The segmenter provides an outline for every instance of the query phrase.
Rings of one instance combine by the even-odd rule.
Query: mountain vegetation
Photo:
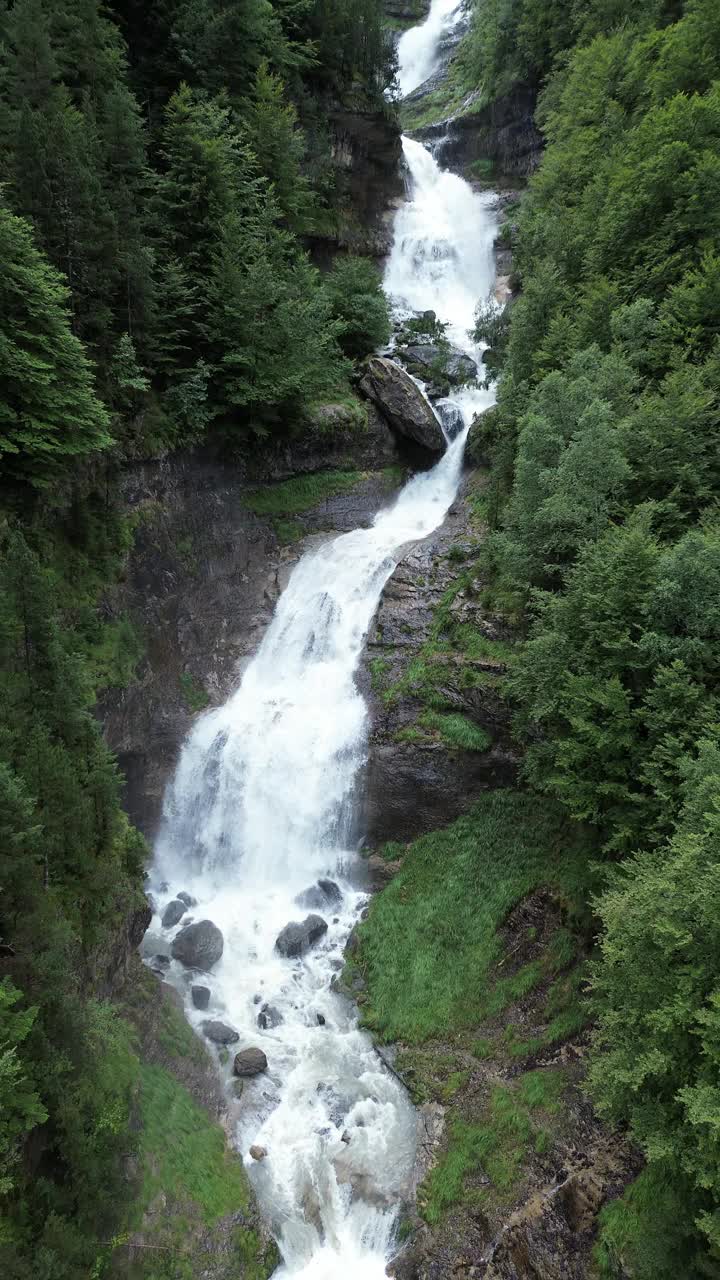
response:
[[[134,529],[113,501],[112,474],[125,458],[150,456],[208,438],[234,456],[259,448],[267,436],[303,432],[309,409],[324,397],[349,400],[352,365],[388,336],[387,313],[376,268],[351,257],[323,278],[306,249],[313,234],[332,236],[344,195],[338,168],[332,164],[328,114],[339,106],[391,114],[382,94],[393,74],[393,56],[377,0],[243,0],[165,0],[152,6],[132,0],[7,0],[0,4],[0,144],[4,160],[0,214],[0,832],[0,1270],[7,1280],[80,1280],[105,1275],[131,1221],[127,1169],[146,1158],[137,1118],[167,1097],[195,1134],[187,1185],[203,1184],[199,1207],[207,1220],[248,1201],[243,1171],[224,1170],[219,1131],[205,1130],[179,1086],[138,1059],[135,1030],[114,1004],[118,947],[136,945],[146,909],[142,889],[146,847],[120,808],[121,777],[93,713],[98,689],[130,679],[143,648],[129,621],[107,622],[98,610],[99,597],[121,572]],[[166,1276],[163,1259],[150,1251],[132,1274]],[[260,1260],[237,1274],[266,1276],[273,1264]]]
[[[521,291],[500,338],[498,403],[479,426],[492,466],[494,526],[486,550],[493,602],[520,621],[525,634],[509,679],[527,783],[599,833],[604,862],[604,885],[594,902],[601,933],[589,991],[595,1026],[589,1088],[600,1113],[613,1125],[625,1127],[646,1156],[646,1169],[626,1197],[607,1209],[597,1258],[603,1275],[655,1279],[720,1275],[718,1130],[720,1050],[714,1028],[720,989],[716,929],[720,763],[718,729],[720,598],[718,430],[720,426],[720,227],[716,198],[720,173],[720,13],[714,1],[558,4],[501,0],[476,6],[471,45],[476,75],[489,101],[519,80],[535,85],[547,150],[521,204],[514,235]],[[480,336],[494,322],[485,312],[479,316]]]

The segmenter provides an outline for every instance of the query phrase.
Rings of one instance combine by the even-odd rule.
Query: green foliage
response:
[[[37,1014],[37,1007],[18,1011],[15,1007],[22,998],[21,994],[6,977],[0,985],[0,1196],[6,1196],[13,1188],[13,1167],[19,1159],[20,1143],[25,1134],[47,1119],[47,1114],[27,1074],[27,1068],[18,1057],[19,1046],[27,1039]],[[7,777],[3,777],[0,786],[7,786]]]
[[[324,471],[295,477],[289,480],[249,492],[244,499],[246,507],[257,514],[276,517],[300,515],[332,497],[352,490],[362,480],[362,473],[355,471]]]
[[[4,265],[0,281],[0,347],[3,371],[3,385],[0,400],[0,457],[6,474],[44,485],[77,458],[110,445],[107,414],[94,394],[91,369],[81,344],[70,329],[67,291],[60,278],[34,246],[29,226],[0,205],[0,254]]]
[[[481,727],[474,724],[464,716],[458,713],[452,714],[442,714],[435,712],[427,712],[420,719],[424,728],[438,733],[443,741],[450,747],[467,751],[484,752],[488,750],[491,744],[490,735]]]
[[[487,1004],[488,978],[501,951],[499,929],[512,906],[540,883],[556,885],[570,901],[575,901],[586,883],[589,842],[580,830],[564,822],[557,808],[518,792],[494,792],[484,797],[468,815],[444,830],[422,837],[406,852],[400,872],[376,900],[368,920],[360,929],[360,963],[368,983],[368,1001],[362,1012],[368,1025],[385,1038],[417,1042],[427,1037],[474,1024]]]
[[[141,1110],[142,1115],[141,1150],[144,1157],[145,1178],[139,1212],[150,1204],[157,1192],[170,1188],[174,1199],[181,1203],[186,1199],[198,1206],[205,1222],[209,1225],[227,1213],[248,1207],[249,1189],[241,1163],[228,1152],[222,1128],[211,1124],[183,1086],[160,1066],[143,1064],[140,1068]]]
[[[187,708],[190,713],[196,713],[206,708],[209,702],[209,697],[203,686],[193,676],[190,672],[183,672],[180,676],[181,692]]]
[[[332,269],[325,279],[325,288],[330,300],[333,318],[340,323],[339,342],[346,355],[355,359],[361,359],[387,343],[391,332],[388,304],[383,292],[380,272],[372,260],[356,257],[339,258],[335,260]]]
[[[717,1129],[720,1101],[717,1091],[718,1041],[717,911],[720,826],[720,751],[715,738],[701,741],[697,760],[686,765],[683,792],[685,802],[676,831],[666,846],[656,852],[637,855],[619,869],[599,904],[604,927],[600,962],[595,968],[592,997],[599,1018],[590,1083],[599,1110],[614,1122],[627,1124],[661,1179],[674,1182],[687,1200],[687,1213],[707,1236],[713,1257],[718,1244],[715,1214],[718,1195]]]
[[[531,0],[499,0],[476,9],[472,42],[486,98],[497,96],[520,78],[543,88],[537,115],[549,145],[520,210],[515,251],[523,288],[503,343],[498,405],[478,431],[478,449],[493,460],[494,528],[486,555],[494,599],[509,602],[528,630],[505,685],[515,701],[517,733],[527,745],[526,778],[574,817],[597,827],[607,853],[627,860],[612,872],[596,906],[604,929],[593,975],[593,1012],[598,1022],[589,1077],[596,1104],[611,1123],[624,1126],[646,1154],[647,1170],[622,1199],[604,1211],[597,1262],[604,1275],[701,1277],[718,1270],[717,1183],[714,1010],[718,969],[714,928],[718,705],[718,412],[718,206],[705,210],[708,193],[720,189],[720,20],[713,0],[692,0],[680,6],[657,0],[602,0],[583,6],[538,6]],[[557,1028],[576,1025],[581,1012],[570,994],[566,1007],[552,1015]]]
[[[453,1205],[468,1199],[475,1204],[490,1196],[509,1197],[521,1175],[523,1162],[531,1150],[546,1138],[542,1122],[557,1111],[559,1099],[565,1084],[562,1071],[538,1070],[519,1076],[512,1086],[498,1085],[492,1089],[481,1124],[470,1124],[459,1119],[454,1120],[450,1129],[448,1150],[418,1190],[422,1215],[430,1225],[436,1225]],[[483,1172],[489,1180],[489,1188],[475,1193],[467,1184],[473,1173]]]

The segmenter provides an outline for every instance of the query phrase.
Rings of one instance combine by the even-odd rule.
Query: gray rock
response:
[[[165,928],[171,928],[178,924],[181,919],[188,909],[187,904],[177,898],[169,903],[164,910],[162,916],[162,926]]]
[[[278,1009],[266,1003],[262,1007],[257,1018],[257,1023],[260,1028],[264,1030],[271,1029],[281,1025],[284,1020],[282,1015]]]
[[[224,1045],[232,1044],[239,1041],[239,1034],[232,1028],[220,1021],[216,1020],[207,1020],[202,1023],[202,1029],[207,1039],[217,1044]]]
[[[191,997],[194,1007],[202,1011],[208,1009],[210,998],[210,991],[207,987],[200,985],[193,985],[191,988]]]
[[[316,915],[310,915],[302,922],[290,922],[279,934],[275,945],[277,950],[283,955],[290,958],[298,957],[306,952],[327,932],[328,926],[325,920]]]
[[[244,1080],[240,1079],[236,1079],[233,1083],[232,1089],[234,1095],[237,1099],[241,1099],[244,1089]]]
[[[219,928],[208,919],[185,926],[173,940],[171,950],[173,957],[188,967],[204,971],[209,970],[222,956],[224,944],[223,935]]]
[[[475,379],[478,373],[478,367],[475,361],[467,354],[457,349],[452,349],[445,363],[445,370],[449,381],[455,385],[461,385]]]
[[[359,385],[361,392],[378,406],[395,430],[420,444],[433,453],[442,453],[445,448],[445,441],[441,427],[428,401],[409,375],[394,361],[385,357],[371,357],[366,364],[366,371]]]
[[[377,891],[385,887],[395,876],[400,871],[402,864],[401,860],[387,860],[378,854],[374,854],[367,860],[367,867],[372,888]]]
[[[463,416],[459,408],[454,404],[448,401],[441,401],[435,406],[444,428],[448,436],[452,441],[459,433],[464,425]]]
[[[319,879],[316,884],[301,893],[295,900],[298,905],[306,909],[323,911],[338,904],[342,901],[342,892],[339,887],[334,881],[327,879]]]
[[[251,1078],[265,1071],[268,1064],[266,1055],[262,1050],[256,1047],[249,1047],[239,1052],[235,1057],[233,1067],[235,1076],[243,1078]]]
[[[267,1149],[259,1145],[252,1145],[249,1149],[249,1156],[255,1161],[263,1161],[267,1156]]]
[[[184,903],[189,908],[197,906],[197,900],[184,890],[176,895],[177,899]]]

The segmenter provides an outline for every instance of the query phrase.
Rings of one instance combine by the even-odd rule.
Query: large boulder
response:
[[[191,988],[191,996],[194,1007],[199,1010],[203,1011],[208,1008],[211,994],[210,989],[202,985],[193,985]]]
[[[402,359],[424,380],[428,379],[445,380],[454,385],[460,385],[476,379],[478,371],[477,364],[472,358],[460,349],[446,345],[423,343],[405,347],[400,354]]]
[[[372,357],[367,361],[365,373],[360,383],[361,392],[378,406],[393,428],[399,433],[415,441],[430,451],[441,454],[445,448],[445,439],[439,422],[430,404],[411,377],[394,361],[385,357]]]
[[[247,1078],[253,1077],[265,1071],[268,1065],[267,1058],[264,1052],[256,1047],[249,1047],[239,1052],[234,1058],[233,1071],[236,1077]]]
[[[291,922],[283,929],[276,940],[276,949],[283,955],[290,958],[294,958],[302,955],[306,952],[327,932],[328,926],[325,920],[321,916],[310,914],[303,922]]]
[[[187,926],[180,931],[173,940],[171,950],[172,956],[188,967],[204,971],[209,970],[222,956],[224,944],[223,935],[219,928],[208,919]]]
[[[296,897],[295,902],[300,906],[306,909],[324,911],[338,906],[342,901],[342,892],[338,885],[332,880],[323,878],[318,880],[315,884]]]
[[[165,928],[171,928],[178,924],[181,919],[188,909],[188,905],[177,897],[169,903],[165,908],[162,915],[162,926]]]
[[[207,1039],[219,1045],[228,1045],[239,1041],[239,1035],[237,1031],[222,1022],[218,1020],[205,1020],[202,1024],[202,1029]]]

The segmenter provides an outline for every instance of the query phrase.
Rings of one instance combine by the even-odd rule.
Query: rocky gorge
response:
[[[271,624],[274,610],[300,558],[337,534],[369,527],[406,475],[444,452],[450,422],[442,411],[452,387],[475,382],[473,359],[466,353],[419,341],[369,359],[358,386],[364,402],[360,415],[340,405],[321,406],[313,433],[247,468],[200,451],[130,467],[117,480],[137,525],[125,579],[106,607],[130,618],[147,641],[136,680],[107,694],[100,710],[107,735],[125,770],[127,811],[150,839],[157,834],[163,797],[187,734],[201,710],[225,703]],[[502,946],[489,985],[535,964],[543,977],[469,1037],[429,1039],[423,1048],[398,1040],[387,1058],[420,1107],[421,1145],[406,1202],[410,1242],[392,1268],[401,1280],[437,1280],[446,1277],[586,1277],[598,1209],[621,1190],[634,1166],[631,1155],[604,1134],[581,1097],[583,1031],[543,1043],[552,1020],[546,1004],[552,983],[574,982],[588,939],[581,939],[568,962],[547,962],[548,947],[568,920],[568,905],[539,884],[516,901],[502,924]],[[364,833],[370,880],[377,890],[401,882],[411,858],[410,842],[462,818],[484,794],[516,787],[519,769],[502,682],[512,655],[512,629],[485,604],[478,552],[484,536],[483,471],[467,471],[441,525],[401,551],[385,585],[362,655],[357,681],[369,704],[370,733],[356,829]],[[525,1106],[532,1126],[536,1107],[559,1119],[542,1131],[547,1148],[520,1157],[522,1177],[510,1196],[488,1206],[478,1193],[491,1180],[481,1161],[439,1221],[425,1213],[422,1187],[448,1156],[457,1127],[482,1126],[488,1098],[524,1087],[524,1073],[561,1081],[550,1095]],[[515,178],[532,167],[537,141],[514,103],[509,124],[503,116],[460,126],[471,142],[445,142],[444,163],[464,163],[491,153],[500,170]],[[221,957],[225,935],[212,920],[187,920],[181,892],[162,906],[162,928],[175,932],[167,952],[155,951],[156,937],[145,937],[144,955],[164,977],[166,953],[194,976],[210,973]],[[341,246],[386,252],[388,215],[396,200],[397,147],[360,185],[371,203],[353,202],[369,237],[348,231]],[[290,921],[275,931],[274,949],[293,961],[323,942],[335,909],[319,879],[320,890],[304,890],[305,905],[325,912]],[[265,1077],[269,1062],[261,1045],[244,1045],[232,1059],[233,1092],[216,1109],[232,1129],[243,1107],[243,1082]],[[373,991],[361,925],[348,957],[346,977],[335,985],[358,997],[362,1015]],[[228,1071],[227,1049],[242,1037],[234,1027],[213,1016],[197,1025]],[[337,153],[351,172],[374,151],[365,121],[360,145],[339,125]],[[279,1027],[283,1014],[260,998],[254,1020],[260,1032]],[[200,1013],[216,1002],[214,989],[193,982],[191,1002]],[[541,1046],[513,1058],[506,1046],[507,1031]],[[253,1162],[262,1166],[273,1149],[256,1143],[249,1149]],[[223,1248],[202,1274],[223,1278]],[[434,393],[434,411],[418,386],[418,378]],[[328,1014],[318,1007],[312,1015],[321,1028]],[[308,1220],[321,1223],[321,1209],[310,1207]],[[482,1040],[491,1048],[479,1056],[471,1046]],[[298,479],[306,481],[303,497],[295,497]],[[165,981],[163,1000],[175,999]]]

